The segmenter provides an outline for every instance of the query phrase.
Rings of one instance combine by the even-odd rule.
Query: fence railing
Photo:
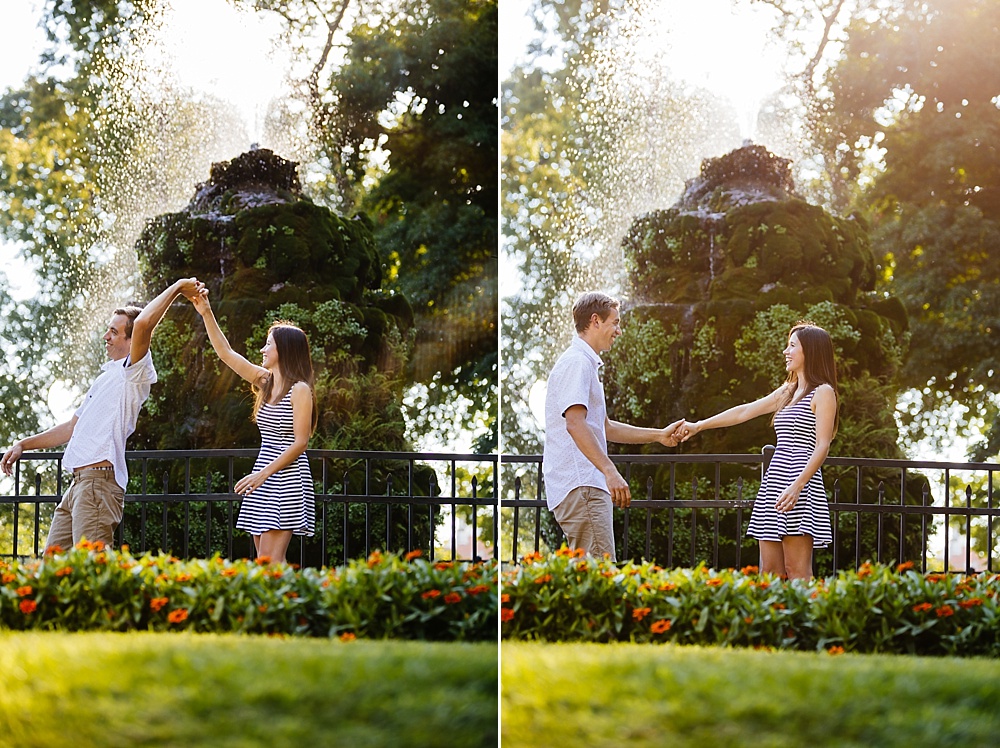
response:
[[[497,456],[473,454],[307,450],[316,492],[316,529],[313,537],[294,537],[288,551],[287,560],[306,566],[332,565],[368,555],[374,550],[405,552],[420,549],[429,559],[474,561],[498,556]],[[219,554],[227,558],[253,558],[252,538],[235,527],[241,496],[232,492],[235,482],[250,472],[258,450],[251,449],[126,451],[129,479],[123,520],[116,533],[116,544],[127,544],[133,552],[162,551],[186,558]],[[61,465],[62,452],[24,453],[10,478],[0,477],[0,558],[36,556],[42,552],[53,510],[69,483]]]
[[[816,573],[826,573],[872,561],[887,563],[913,562],[916,568],[967,572],[1000,568],[1000,511],[994,489],[994,474],[1000,471],[1000,464],[830,457],[822,467],[831,513],[834,543],[813,553]],[[668,567],[707,564],[717,568],[757,564],[757,541],[745,536],[759,480],[775,449],[768,445],[761,454],[709,455],[615,455],[611,457],[633,489],[631,508],[614,511],[616,544],[618,559],[643,558]],[[517,456],[501,455],[503,482],[501,509],[504,525],[503,561],[515,562],[527,552],[559,547],[565,538],[546,507],[540,455]]]

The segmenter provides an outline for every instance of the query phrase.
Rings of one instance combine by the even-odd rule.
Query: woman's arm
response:
[[[816,446],[802,472],[790,486],[783,491],[776,502],[776,509],[781,512],[788,512],[796,505],[801,491],[820,467],[827,457],[832,439],[837,407],[837,397],[831,385],[824,384],[817,388],[810,405],[816,416]]]
[[[245,477],[235,484],[234,491],[241,494],[248,494],[263,484],[265,480],[294,462],[306,449],[311,434],[312,422],[312,393],[310,387],[303,382],[297,382],[291,389],[291,401],[293,413],[293,442],[273,460],[259,471]]]
[[[246,381],[256,384],[263,378],[269,376],[269,372],[265,368],[255,365],[233,350],[218,324],[208,298],[208,288],[203,288],[192,301],[195,308],[202,317],[210,341],[216,353],[222,361]]]
[[[768,395],[753,402],[735,406],[711,417],[693,423],[685,421],[680,430],[685,433],[684,441],[705,429],[723,428],[742,423],[759,416],[775,412],[778,407],[780,393],[785,387],[781,387]]]

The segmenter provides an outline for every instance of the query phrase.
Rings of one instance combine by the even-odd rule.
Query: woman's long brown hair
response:
[[[788,338],[795,334],[802,348],[804,357],[803,378],[805,382],[804,396],[822,384],[829,384],[838,398],[836,365],[832,340],[828,332],[822,328],[808,323],[798,323],[790,330]],[[797,374],[789,372],[779,405],[775,414],[792,403],[798,383]],[[836,412],[833,433],[835,437],[839,424],[839,406]]]
[[[315,431],[318,421],[317,405],[314,388],[314,374],[308,340],[304,332],[292,323],[283,320],[273,323],[267,333],[272,336],[278,356],[278,364],[286,389],[280,394],[279,401],[287,394],[296,382],[304,382],[309,386],[312,398],[311,432]],[[272,400],[273,375],[263,376],[259,382],[252,385],[254,396],[253,420],[256,421],[260,409],[263,404]]]

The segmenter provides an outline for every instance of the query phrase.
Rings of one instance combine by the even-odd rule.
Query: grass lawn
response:
[[[223,635],[54,633],[0,633],[0,746],[14,748],[41,746],[103,747],[132,746],[302,746],[363,748],[369,746],[497,746],[497,645],[358,640],[350,642]]]
[[[914,748],[918,746],[996,746],[1000,735],[1000,663],[994,660],[867,655],[838,655],[711,648],[622,644],[549,644],[506,641],[502,645],[502,738],[504,748],[555,745],[607,748],[625,746],[771,746],[849,746]]]

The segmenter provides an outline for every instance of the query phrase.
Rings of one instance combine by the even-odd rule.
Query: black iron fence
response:
[[[432,560],[481,560],[498,557],[497,455],[470,454],[308,450],[316,494],[316,531],[313,537],[294,537],[286,558],[304,566],[332,565],[368,555],[374,550],[405,552],[420,550]],[[252,538],[234,527],[242,497],[232,492],[235,482],[250,472],[258,450],[249,449],[217,450],[127,451],[128,476],[124,518],[116,533],[116,544],[127,544],[133,552],[162,551],[186,558],[220,554],[228,559],[254,557]],[[69,485],[61,465],[62,453],[24,453],[11,478],[0,477],[0,557],[26,557],[41,554],[54,508]]]
[[[1000,464],[897,460],[830,457],[822,467],[833,523],[833,544],[814,553],[814,564],[817,575],[859,566],[866,561],[889,563],[913,562],[918,570],[995,571],[1000,565],[1000,508],[994,494],[994,476]],[[715,568],[737,568],[758,563],[757,542],[745,535],[759,482],[774,448],[768,445],[760,455],[619,455],[611,457],[632,487],[631,508],[615,511],[616,548],[619,559],[647,559],[667,567],[707,564]],[[506,562],[515,562],[527,552],[559,548],[565,538],[545,504],[540,456],[501,456],[503,487],[501,502],[503,548],[500,556]]]

